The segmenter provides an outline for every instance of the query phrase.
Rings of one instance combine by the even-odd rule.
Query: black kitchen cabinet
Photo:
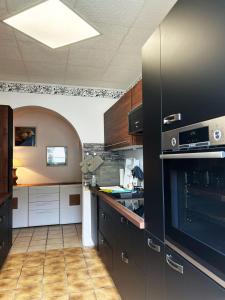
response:
[[[121,215],[103,200],[99,196],[98,228],[99,236],[98,245],[99,253],[102,259],[114,281],[117,288],[123,300],[145,300],[146,286],[145,284],[146,280],[145,255],[144,242],[144,230],[141,230],[128,221],[126,218]]]
[[[0,209],[0,267],[4,262],[4,261],[7,256],[12,244],[12,230],[11,221],[12,217],[11,200],[12,202],[11,197],[9,197],[1,204]]]
[[[98,235],[98,247],[99,253],[103,262],[107,268],[110,273],[114,272],[113,271],[113,251],[107,240],[99,230]]]
[[[118,213],[115,220],[115,227],[117,231],[116,242],[116,246],[114,252],[114,269],[113,278],[116,285],[123,300],[144,300],[146,292],[146,276],[144,244],[144,231],[137,228],[125,218]]]
[[[147,280],[146,287],[147,291],[146,292],[146,300],[165,300],[165,277],[164,270],[165,272],[164,258],[164,254],[165,248],[163,243],[147,232],[146,231],[145,238],[146,263],[147,271],[146,275]],[[172,299],[175,300],[177,299]]]
[[[142,50],[143,68],[143,102],[144,124],[144,169],[145,191],[145,221],[146,229],[162,241],[164,240],[164,211],[162,187],[162,162],[159,157],[161,150],[161,85],[160,62],[160,29],[158,28],[153,34],[144,46]]]
[[[166,292],[166,300],[191,300],[189,299],[196,300],[202,299],[207,300],[225,300],[225,289],[220,286],[186,260],[171,249],[166,246],[165,255],[165,264]]]
[[[224,88],[225,84],[225,36],[224,32],[225,24],[225,2],[221,0],[179,0],[160,26],[161,30],[161,66],[163,113],[163,118],[175,114],[181,114],[181,121],[172,122],[171,124],[163,125],[163,130],[168,130],[209,119],[225,115],[225,106],[224,102],[225,96]]]

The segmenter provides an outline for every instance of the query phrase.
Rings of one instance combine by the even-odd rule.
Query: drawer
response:
[[[29,213],[29,226],[37,226],[50,225],[59,224],[59,209],[41,209],[37,210],[31,210]]]
[[[38,202],[42,201],[44,202],[59,201],[59,193],[54,193],[48,194],[41,193],[37,194],[29,195],[29,200],[30,204],[32,202]]]
[[[40,194],[44,194],[59,193],[59,185],[55,185],[57,186],[45,186],[29,187],[29,195],[32,196],[30,195]]]
[[[29,204],[29,211],[34,210],[43,210],[54,209],[58,209],[59,211],[59,201],[41,201],[37,202],[33,202]]]

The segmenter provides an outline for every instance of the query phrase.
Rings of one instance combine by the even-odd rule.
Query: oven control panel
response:
[[[218,146],[225,145],[225,116],[206,121],[179,128],[169,131],[163,132],[162,137],[162,141],[163,151],[175,151],[184,150],[214,146]]]

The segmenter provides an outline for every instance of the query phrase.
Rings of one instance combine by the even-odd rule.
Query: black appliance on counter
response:
[[[172,248],[175,246],[199,261],[214,273],[224,280],[225,268],[225,178],[225,117],[217,118],[172,130],[163,133],[162,138],[162,147],[163,153],[160,157],[163,159],[164,171],[164,188],[166,217],[165,224],[166,244]]]
[[[131,111],[128,115],[129,133],[130,134],[142,134],[143,132],[143,106],[141,105]]]

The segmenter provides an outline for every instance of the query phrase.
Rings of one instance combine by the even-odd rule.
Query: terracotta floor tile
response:
[[[85,291],[87,292],[78,293],[74,293],[70,294],[70,300],[96,300],[96,297],[94,291]]]
[[[98,289],[106,287],[114,287],[114,283],[112,279],[108,276],[103,276],[105,277],[96,277],[92,278],[93,284],[95,289]]]
[[[35,287],[40,286],[42,282],[43,276],[41,275],[25,276],[22,275],[19,279],[17,284],[17,288],[22,288],[34,286]]]
[[[1,279],[0,282],[0,291],[7,290],[12,290],[16,288],[17,283],[17,279],[14,279],[11,278],[7,279]]]
[[[10,279],[8,278],[14,279],[12,278],[16,279],[20,276],[21,270],[22,269],[11,269],[7,270],[3,270],[0,274],[0,279],[8,279],[6,278]]]
[[[97,300],[122,300],[120,296],[115,288],[103,288],[101,289],[95,290],[95,292]]]
[[[86,269],[87,267],[87,266],[84,260],[79,260],[81,261],[73,262],[66,262],[66,268],[69,272],[69,270],[73,270]]]
[[[68,283],[68,288],[71,294],[72,293],[81,292],[89,290],[93,290],[94,286],[93,288],[93,283],[91,279],[87,279],[85,280],[81,280],[73,281],[72,283]]]
[[[45,251],[37,251],[30,254],[28,254],[27,253],[26,258],[45,258]]]
[[[10,292],[8,291],[6,292],[0,292],[0,300],[13,300],[14,296],[14,292]]]
[[[89,273],[87,269],[82,269],[82,270],[80,269],[75,272],[71,272],[67,273],[68,283],[73,283],[74,281],[78,281],[83,280],[83,281],[90,279],[90,277]]]
[[[41,264],[40,266],[36,266],[31,268],[29,267],[23,267],[21,272],[21,276],[30,276],[43,275],[44,271],[43,273],[43,267]]]
[[[64,256],[57,256],[59,257],[54,257],[46,258],[45,261],[45,265],[60,264],[65,264],[65,261]]]
[[[43,299],[44,300],[69,300],[69,295],[55,296],[46,295]],[[85,299],[88,300],[90,299]]]
[[[15,292],[15,296],[14,300],[37,300],[41,299],[42,293],[42,289],[41,289],[38,287],[28,287],[30,288],[25,288],[17,289]]]
[[[88,270],[91,277],[102,277],[109,276],[108,272],[105,267],[91,267],[89,268],[88,266]]]
[[[66,282],[67,280],[67,278],[66,273],[58,273],[56,274],[45,274],[43,278],[43,280],[44,284],[48,284],[60,282]]]
[[[67,294],[67,287],[64,283],[64,282],[59,283],[59,282],[56,283],[48,285],[50,284],[44,284],[43,289],[45,297],[47,295],[52,296],[57,295],[55,296],[60,296],[66,294]]]

